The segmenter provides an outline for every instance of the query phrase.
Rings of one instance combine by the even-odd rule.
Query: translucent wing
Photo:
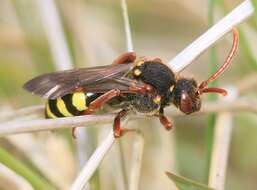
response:
[[[69,70],[50,73],[41,75],[32,79],[25,83],[23,87],[28,91],[34,94],[50,99],[54,99],[65,95],[73,92],[77,89],[82,89],[89,92],[104,92],[116,88],[122,91],[128,91],[128,84],[126,80],[130,80],[122,76],[131,71],[129,70],[133,67],[133,63],[129,63],[125,64],[115,64],[103,66],[87,68],[82,68]]]

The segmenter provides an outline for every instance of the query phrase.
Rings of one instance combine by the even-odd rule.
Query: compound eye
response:
[[[189,96],[187,92],[182,92],[180,102],[180,109],[183,113],[188,114],[189,114],[193,112],[192,107],[192,100],[190,96]]]

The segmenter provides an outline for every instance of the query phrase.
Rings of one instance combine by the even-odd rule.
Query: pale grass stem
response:
[[[44,139],[38,137],[30,133],[26,133],[28,134],[14,135],[8,136],[7,139],[12,145],[16,146],[21,153],[26,156],[29,161],[34,164],[34,165],[53,185],[59,189],[66,189],[69,187],[73,173],[71,168],[74,168],[72,164],[76,162],[72,159],[73,155],[68,146],[63,138],[56,136],[52,133],[48,134]],[[52,151],[60,156],[60,153],[65,152],[65,163],[71,167],[69,168],[63,168],[59,165],[63,162],[58,162],[60,164],[56,164],[57,161],[48,157],[50,156],[49,151],[50,147],[58,151]],[[59,161],[58,156],[57,159]],[[33,152],[33,154],[30,153]]]
[[[78,176],[75,180],[70,189],[71,190],[80,190],[86,187],[88,183],[89,180],[99,165],[106,154],[108,152],[115,141],[112,130],[104,140],[97,148],[94,152],[93,154],[87,162],[86,164],[81,171]]]
[[[54,0],[37,0],[39,12],[41,16],[43,22],[42,23],[44,27],[50,47],[54,61],[55,66],[57,70],[61,70],[70,69],[74,66],[73,65],[69,51],[68,46],[66,42],[64,32],[62,28],[61,23],[57,9]]]
[[[115,189],[123,190],[127,190],[127,182],[125,173],[123,160],[121,154],[122,156],[122,152],[120,148],[121,144],[120,144],[121,142],[120,141],[114,144],[116,145],[113,147],[111,152],[107,160],[109,168],[109,172],[113,180],[113,183],[115,187]]]
[[[205,50],[212,45],[222,37],[234,27],[242,22],[252,15],[254,10],[252,3],[250,0],[246,0],[238,6],[228,14],[222,19],[214,25],[183,50],[172,59],[168,64],[173,71],[176,72],[180,72],[186,67]]]
[[[125,32],[126,39],[127,51],[129,52],[133,52],[134,50],[132,40],[130,25],[129,20],[128,12],[127,8],[127,4],[126,0],[121,0],[121,6],[123,19]]]
[[[128,186],[129,186],[128,190],[138,190],[139,188],[139,183],[141,167],[142,163],[144,146],[144,139],[143,135],[139,132],[136,132],[134,138],[132,150],[133,151],[132,154],[130,170],[130,176]]]
[[[209,180],[209,186],[218,190],[222,190],[224,189],[226,174],[227,167],[227,163],[229,151],[231,136],[232,131],[233,127],[233,117],[231,112],[219,112],[216,119],[216,124],[214,130],[214,137],[212,154],[210,167]],[[223,100],[233,102],[237,97],[237,91],[238,90],[230,88],[232,89],[228,91],[228,96]]]
[[[89,160],[86,164],[82,171],[76,179],[71,188],[72,189],[76,190],[81,189],[83,189],[83,187],[88,186],[88,181],[95,171],[102,160],[113,144],[115,140],[113,136],[113,132],[111,131],[106,139],[97,149],[90,158]],[[132,52],[133,50],[133,46],[132,42],[131,31],[129,23],[129,19],[128,14],[126,0],[121,0],[121,5],[123,18],[124,22],[125,32],[126,37],[127,51]]]
[[[43,22],[42,22],[44,26],[52,53],[52,56],[54,60],[54,64],[57,70],[65,70],[73,68],[72,58],[67,44],[62,25],[61,24],[61,20],[59,16],[58,10],[55,3],[55,0],[38,0],[38,7],[40,11]],[[77,140],[76,141],[77,155],[80,165],[84,164],[85,160],[82,155],[87,155],[86,149],[87,147],[87,141],[86,143],[87,136],[87,132],[85,128],[81,128],[77,130],[76,131]]]
[[[4,122],[0,123],[0,137],[16,134],[34,132],[53,130],[57,130],[66,128],[81,127],[85,127],[95,125],[100,125],[110,123],[112,123],[115,116],[115,114],[105,114],[103,115],[92,115],[72,117],[49,119],[40,118],[31,120],[25,120],[21,122],[18,118],[16,120],[8,122]],[[204,103],[200,111],[193,115],[200,115],[204,114],[215,113],[223,111],[229,111],[234,112],[243,111],[257,113],[257,100],[253,99],[239,98],[232,102],[226,102],[222,101],[208,102]],[[167,116],[171,117],[182,116],[184,115],[174,108],[167,108]],[[131,120],[145,119],[145,116],[131,116],[130,119]],[[15,112],[12,114],[15,115]]]

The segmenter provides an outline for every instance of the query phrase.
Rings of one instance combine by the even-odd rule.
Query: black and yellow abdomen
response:
[[[85,111],[88,107],[88,106],[94,99],[98,97],[96,94],[83,92],[73,92],[75,93],[65,95],[65,96],[57,98],[58,99],[49,99],[46,103],[46,105],[45,114],[47,118],[68,117],[81,115],[83,111]]]

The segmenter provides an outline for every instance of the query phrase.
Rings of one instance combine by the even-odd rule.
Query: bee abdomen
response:
[[[57,98],[52,100],[50,99],[47,101],[46,106],[45,114],[47,118],[51,118],[64,117],[76,116],[81,115],[82,112],[87,109],[87,105],[88,106],[90,102],[88,101],[93,101],[89,98],[92,96],[92,93],[76,92],[72,94],[68,94],[62,97]]]

